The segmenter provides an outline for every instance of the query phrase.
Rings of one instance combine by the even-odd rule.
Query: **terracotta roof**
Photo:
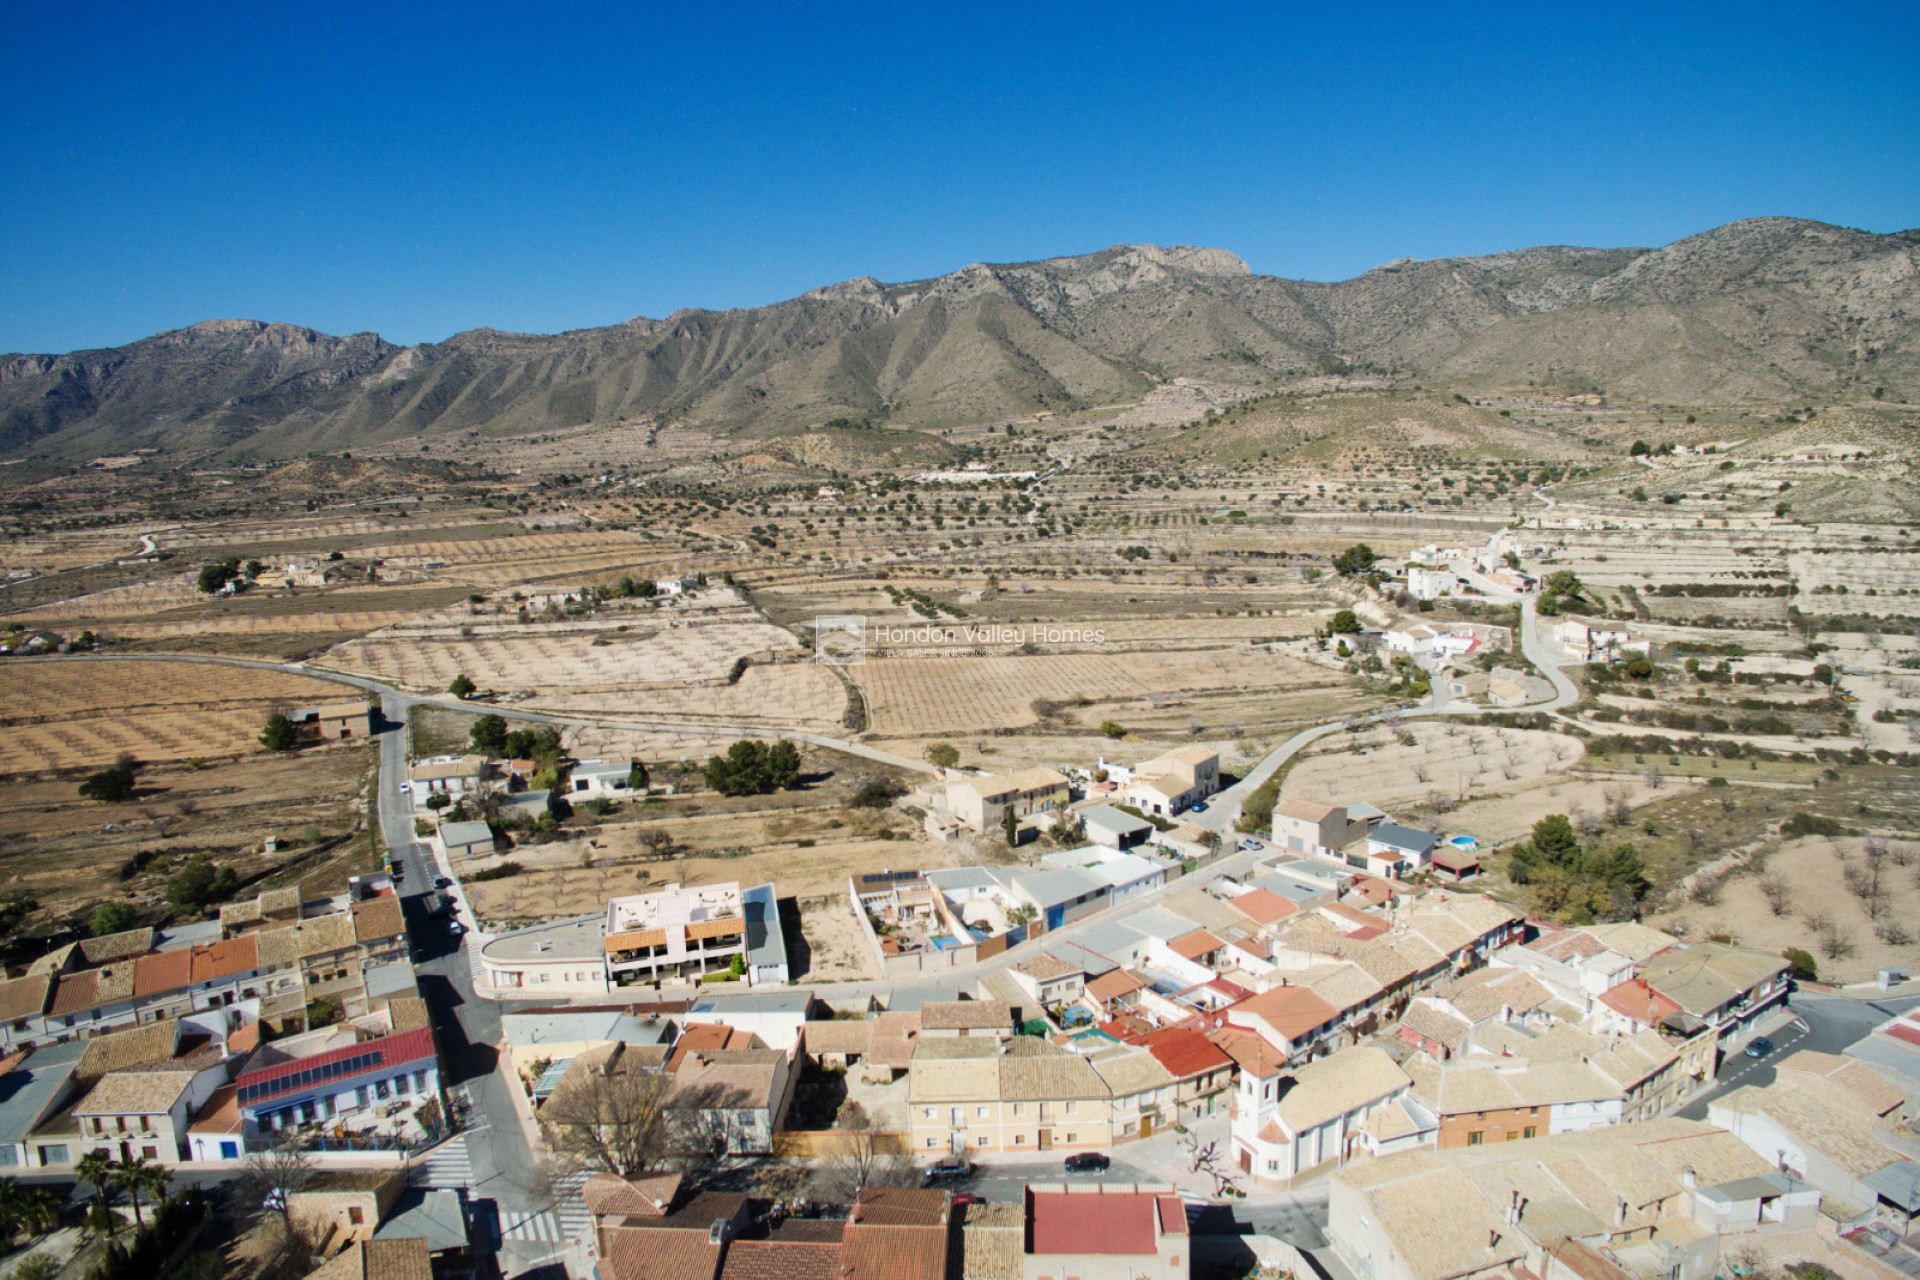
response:
[[[1298,910],[1294,903],[1268,889],[1256,888],[1227,900],[1228,905],[1239,911],[1257,924],[1270,924],[1294,915]]]
[[[1086,992],[1095,999],[1103,1004],[1119,997],[1149,987],[1148,983],[1128,970],[1116,968],[1089,980],[1086,985]]]
[[[947,1222],[950,1209],[948,1193],[936,1189],[867,1187],[860,1190],[849,1216],[851,1222],[884,1225],[938,1226]]]
[[[135,961],[135,995],[142,998],[185,989],[192,983],[192,953],[188,948],[139,956]]]
[[[1185,1211],[1178,1197],[1146,1192],[1101,1189],[1093,1192],[1028,1192],[1031,1255],[1151,1255],[1157,1252],[1158,1235],[1170,1225],[1180,1234],[1186,1234]],[[1160,1203],[1169,1199],[1179,1214],[1162,1217]]]
[[[399,898],[393,894],[381,894],[374,897],[352,903],[351,910],[356,941],[362,944],[389,939],[404,935],[405,931],[404,919]]]
[[[1134,1042],[1147,1049],[1176,1080],[1186,1080],[1233,1065],[1233,1058],[1199,1031],[1182,1027],[1169,1027],[1139,1038]]]
[[[1050,954],[1044,953],[1013,965],[1014,970],[1041,981],[1053,980],[1081,973],[1081,968]]]
[[[658,1217],[670,1210],[682,1184],[681,1175],[669,1174],[647,1177],[623,1177],[609,1173],[595,1173],[581,1187],[583,1201],[589,1213],[597,1217],[606,1216],[625,1217],[629,1216]]]
[[[306,1280],[432,1280],[433,1273],[430,1246],[424,1237],[370,1240],[351,1243],[346,1250],[307,1276]]]
[[[666,1062],[667,1070],[677,1071],[688,1055],[696,1053],[709,1053],[730,1050],[743,1050],[751,1048],[757,1043],[757,1038],[750,1033],[733,1028],[723,1023],[696,1023],[687,1026],[675,1044]]]
[[[1410,1004],[1401,1020],[1402,1027],[1424,1038],[1435,1042],[1452,1052],[1460,1052],[1473,1029],[1467,1021],[1430,1005],[1416,1001]]]
[[[842,1245],[838,1242],[800,1241],[737,1241],[728,1245],[720,1273],[721,1280],[840,1280]]]
[[[1005,1002],[994,1000],[925,1001],[920,1011],[920,1027],[923,1034],[935,1030],[1012,1030],[1011,1011]]]
[[[435,1052],[430,1031],[418,1030],[347,1045],[318,1054],[286,1061],[242,1073],[233,1081],[245,1091],[268,1086],[269,1092],[256,1096],[252,1105],[304,1087],[299,1080],[303,1073],[366,1055],[374,1055],[378,1061],[354,1073],[398,1067],[405,1064],[434,1058]],[[278,1083],[282,1088],[271,1089]]]
[[[868,1063],[903,1069],[909,1065],[920,1028],[920,1016],[918,1011],[889,1011],[880,1014],[873,1022],[873,1033],[867,1057]]]
[[[914,1225],[873,1222],[858,1216],[848,1224],[841,1246],[841,1269],[837,1274],[849,1280],[946,1280],[948,1235],[944,1212],[938,1225]],[[936,1191],[943,1204],[946,1196]],[[786,1280],[784,1273],[778,1280]]]
[[[234,1133],[243,1130],[244,1121],[237,1104],[238,1085],[226,1084],[215,1090],[189,1125],[189,1131],[199,1133]]]
[[[1203,928],[1170,940],[1167,944],[1170,950],[1185,959],[1197,961],[1202,957],[1217,951],[1226,945],[1217,937]]]
[[[31,1017],[44,1012],[53,982],[52,976],[44,974],[0,981],[0,1020],[13,1021]]]
[[[252,971],[261,967],[258,941],[259,935],[249,934],[240,937],[191,948],[194,984],[214,981]]]
[[[1230,1012],[1236,1011],[1259,1017],[1289,1042],[1299,1039],[1337,1018],[1338,1010],[1311,990],[1294,986],[1279,986],[1230,1007]]]
[[[1284,1068],[1286,1059],[1259,1034],[1249,1030],[1229,1026],[1215,1029],[1207,1033],[1207,1040],[1229,1056],[1242,1071],[1258,1077],[1273,1076]]]
[[[1659,1026],[1666,1018],[1682,1011],[1679,1005],[1653,989],[1642,979],[1635,978],[1603,993],[1598,998],[1601,1003],[1628,1017],[1650,1026]]]
[[[48,1016],[65,1016],[96,1007],[102,1002],[99,998],[99,970],[83,970],[60,975],[55,981],[54,988],[47,1010]]]
[[[709,1243],[704,1223],[699,1231],[672,1231],[615,1229],[605,1232],[604,1253],[598,1264],[602,1280],[715,1280],[722,1256],[721,1246]]]

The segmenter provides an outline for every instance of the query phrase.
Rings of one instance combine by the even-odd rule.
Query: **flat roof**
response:
[[[492,843],[493,833],[487,823],[476,821],[444,823],[439,830],[444,843],[450,846],[484,843]]]
[[[811,990],[793,990],[713,997],[699,997],[694,1002],[689,1013],[725,1015],[729,1013],[795,1013],[803,1015],[812,1006],[813,994]]]
[[[780,922],[774,886],[769,883],[747,888],[741,892],[742,911],[747,927],[747,962],[750,966],[771,967],[788,965],[788,955],[784,933]]]
[[[481,950],[482,959],[495,963],[544,963],[593,961],[602,963],[605,954],[604,941],[605,921],[603,915],[595,915],[538,926],[501,935],[486,943]]]
[[[86,1041],[74,1040],[32,1051],[25,1061],[0,1077],[0,1144],[11,1145],[23,1140],[42,1117],[42,1113],[64,1088],[74,1072],[86,1047]]]
[[[1150,823],[1109,805],[1099,805],[1085,810],[1080,813],[1083,824],[1098,827],[1123,835],[1152,830]]]

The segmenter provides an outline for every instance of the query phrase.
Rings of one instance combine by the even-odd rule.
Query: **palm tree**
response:
[[[129,1193],[135,1211],[137,1228],[144,1225],[140,1195],[142,1191],[155,1192],[164,1195],[172,1177],[167,1169],[144,1156],[122,1160],[114,1165],[109,1176],[114,1187]]]
[[[75,1174],[78,1180],[95,1188],[96,1206],[105,1218],[109,1237],[114,1233],[114,1219],[106,1207],[106,1198],[110,1185],[114,1182],[116,1167],[115,1163],[105,1150],[96,1149],[89,1152],[75,1165]]]
[[[0,1178],[0,1237],[10,1239],[23,1232],[30,1236],[42,1234],[57,1225],[59,1218],[59,1201],[46,1187],[21,1184],[9,1178]]]

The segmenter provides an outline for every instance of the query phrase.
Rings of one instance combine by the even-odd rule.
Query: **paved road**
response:
[[[1681,1117],[1705,1121],[1710,1103],[1742,1086],[1766,1087],[1774,1082],[1777,1064],[1790,1053],[1801,1049],[1837,1055],[1867,1035],[1877,1024],[1920,1005],[1920,995],[1881,1001],[1867,1001],[1803,991],[1792,996],[1792,1005],[1799,1018],[1792,1026],[1771,1036],[1776,1050],[1765,1059],[1753,1060],[1738,1052],[1724,1061],[1715,1084],[1675,1112]]]

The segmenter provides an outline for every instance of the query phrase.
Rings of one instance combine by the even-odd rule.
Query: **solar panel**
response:
[[[331,1080],[359,1073],[375,1065],[381,1059],[378,1051],[356,1055],[278,1076],[270,1080],[244,1086],[239,1091],[238,1102],[247,1104],[263,1098],[307,1088]]]

